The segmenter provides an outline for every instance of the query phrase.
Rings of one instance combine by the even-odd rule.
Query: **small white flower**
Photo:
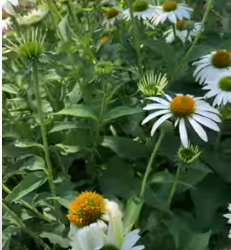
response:
[[[166,21],[168,20],[169,21],[172,23],[176,23],[178,19],[179,20],[186,19],[190,19],[191,13],[193,10],[192,8],[185,6],[187,5],[177,3],[176,1],[166,1],[166,2],[161,5],[163,6],[157,6],[156,8],[158,11],[158,15],[154,17],[152,21],[153,21],[154,25],[159,25],[160,23],[162,24]]]
[[[210,105],[201,98],[188,95],[179,94],[172,98],[169,95],[165,95],[165,98],[155,97],[150,97],[146,99],[156,102],[153,104],[149,104],[143,108],[146,110],[154,110],[154,112],[149,115],[143,120],[142,125],[157,117],[159,117],[157,121],[153,125],[151,132],[151,135],[153,135],[157,129],[163,122],[172,117],[173,117],[175,122],[175,126],[179,125],[179,131],[181,142],[184,147],[189,147],[188,133],[187,132],[186,125],[188,122],[201,139],[207,142],[208,138],[206,133],[204,129],[200,124],[204,125],[204,126],[216,131],[219,131],[218,123],[222,121],[219,117],[219,111]]]
[[[213,106],[217,106],[226,105],[227,103],[231,103],[231,71],[227,72],[221,72],[217,74],[214,78],[210,78],[210,76],[205,82],[205,86],[201,89],[209,91],[205,94],[205,96],[203,97],[208,98],[214,97]]]
[[[226,223],[231,224],[231,203],[228,205],[228,211],[229,209],[230,213],[224,214],[223,216],[228,219],[228,222]],[[229,238],[231,239],[231,229],[230,229],[228,237]]]
[[[174,31],[173,27],[172,27],[164,33],[164,36],[166,36],[166,43],[172,43],[175,39],[175,35],[180,39],[182,43],[186,43],[187,41],[192,42],[193,38],[197,36],[197,35],[200,31],[201,27],[201,23],[199,22],[192,23],[192,27],[187,27],[187,23],[193,21],[178,20],[180,21],[177,21],[175,30],[175,34],[174,36]]]
[[[151,5],[145,0],[135,0],[133,3],[132,8],[133,6],[133,11],[134,17],[135,17],[141,20],[145,20],[144,21],[153,19],[157,14],[157,11],[155,6]],[[126,9],[122,14],[122,15],[125,20],[130,20],[131,18],[130,14],[130,10],[128,9]]]
[[[16,19],[19,25],[30,25],[38,22],[41,21],[48,12],[48,9],[40,8],[36,9],[34,9],[30,11],[30,12],[26,14],[28,15],[20,16]]]
[[[11,21],[10,18],[5,18],[7,19],[3,19],[2,22],[2,35],[4,35],[8,30],[11,25]]]
[[[19,4],[18,0],[2,0],[2,6],[3,10],[4,10],[11,15],[15,15],[15,12],[13,6],[17,6]]]
[[[217,50],[219,51],[214,51],[209,54],[206,55],[201,57],[198,61],[194,62],[193,65],[197,67],[196,68],[193,74],[193,77],[194,75],[196,81],[198,81],[201,85],[209,78],[214,78],[222,72],[230,73],[231,71],[231,51],[225,50]]]
[[[122,15],[121,14],[121,10],[119,8],[115,7],[111,8],[106,10],[104,19],[102,25],[108,27],[110,27],[114,25],[117,20],[120,20]]]

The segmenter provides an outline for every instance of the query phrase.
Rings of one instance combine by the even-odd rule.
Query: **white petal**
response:
[[[220,130],[217,124],[213,121],[205,117],[198,115],[194,114],[192,118],[196,120],[196,121],[209,128],[215,131],[220,131]]]
[[[198,110],[199,111],[195,111],[195,113],[211,119],[217,122],[221,122],[221,120],[218,115],[215,114],[210,112]]]
[[[170,114],[167,114],[158,119],[154,124],[151,131],[151,135],[152,137],[158,127],[166,120],[170,118],[172,116],[171,112]]]
[[[179,131],[181,140],[182,143],[185,148],[188,148],[189,144],[187,132],[185,124],[185,120],[184,119],[180,119],[179,127]]]
[[[144,245],[140,245],[138,246],[132,247],[131,250],[141,250],[145,249],[145,246]]]
[[[219,111],[208,104],[205,105],[204,103],[202,106],[201,104],[198,108],[198,110],[206,111],[218,114],[220,114],[220,112]]]
[[[156,97],[149,97],[147,98],[146,99],[158,102],[158,103],[168,106],[169,104],[170,103],[162,98]]]
[[[143,110],[147,110],[160,109],[165,109],[169,107],[167,105],[159,104],[149,104],[143,108]]]
[[[132,248],[139,239],[140,238],[139,234],[139,230],[135,230],[129,233],[125,236],[123,246],[122,244],[121,250],[127,250]]]
[[[156,117],[167,113],[171,113],[170,112],[169,110],[160,110],[162,111],[157,111],[149,115],[143,120],[142,125],[143,125]]]
[[[208,138],[206,133],[202,126],[193,119],[189,117],[188,120],[195,131],[199,136],[200,138],[206,142],[208,141]]]

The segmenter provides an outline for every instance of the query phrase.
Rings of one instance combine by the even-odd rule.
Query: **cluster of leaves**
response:
[[[137,82],[141,76],[137,68],[137,57],[134,44],[133,25],[127,22],[119,22],[111,29],[102,28],[103,11],[110,3],[84,0],[80,1],[54,1],[47,16],[34,26],[46,35],[43,53],[37,62],[40,93],[42,100],[42,110],[45,115],[45,124],[55,189],[55,197],[50,190],[50,178],[46,159],[44,154],[46,150],[40,127],[41,123],[36,99],[32,66],[33,62],[23,59],[16,53],[8,51],[3,62],[3,136],[2,154],[3,160],[3,249],[64,249],[69,247],[67,236],[69,225],[66,215],[69,203],[82,190],[94,190],[109,198],[116,199],[125,205],[128,200],[139,192],[143,175],[149,158],[158,136],[150,137],[150,126],[141,128],[140,124],[146,113],[142,110],[144,98],[137,88]],[[219,250],[231,247],[227,237],[228,227],[223,216],[231,199],[231,150],[230,120],[226,120],[215,148],[216,134],[211,131],[208,144],[201,143],[195,134],[190,135],[191,141],[200,146],[202,153],[199,159],[186,171],[182,171],[171,209],[166,204],[176,170],[174,166],[176,154],[180,145],[179,137],[176,130],[167,134],[155,160],[156,170],[151,173],[147,189],[144,196],[144,204],[137,224],[141,229],[142,240],[148,250]],[[172,82],[170,91],[199,95],[204,95],[193,80],[191,62],[210,51],[218,48],[231,50],[230,25],[227,29],[227,15],[218,14],[225,12],[226,1],[216,0],[202,37],[180,72]],[[183,46],[177,42],[169,46],[160,35],[160,29],[154,30],[139,23],[140,38],[143,68],[147,71],[166,73],[169,79],[190,45]],[[14,42],[16,36],[21,36],[34,27],[30,25],[7,33],[7,39],[3,38],[3,46],[10,40]],[[203,16],[203,0],[197,0],[190,4],[195,10],[197,21]],[[97,66],[103,62],[110,62],[110,72],[104,75],[97,71]],[[109,36],[106,43],[101,42],[102,36]]]

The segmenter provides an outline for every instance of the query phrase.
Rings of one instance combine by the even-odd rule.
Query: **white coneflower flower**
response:
[[[228,219],[228,222],[226,223],[231,224],[231,202],[228,206],[228,211],[229,209],[230,213],[224,214],[224,217]],[[231,228],[229,232],[228,238],[231,238]]]
[[[193,65],[197,67],[196,68],[193,74],[193,77],[194,75],[196,81],[197,81],[201,84],[203,84],[205,80],[209,78],[213,78],[217,75],[222,72],[231,72],[231,51],[225,50],[217,50],[219,51],[214,51],[209,54],[206,55],[201,57],[199,61],[194,62]]]
[[[212,78],[208,78],[205,82],[205,87],[204,85],[203,90],[207,90],[208,92],[204,95],[206,96],[203,97],[208,98],[214,97],[213,106],[217,106],[226,105],[227,103],[231,103],[231,70],[230,72],[226,71],[228,72],[221,72]]]
[[[36,23],[37,23],[43,19],[46,15],[48,13],[48,9],[42,8],[37,8],[39,9],[34,9],[27,13],[27,15],[21,16],[20,16],[16,19],[19,25],[30,25]]]
[[[168,80],[166,76],[166,74],[155,74],[152,72],[146,74],[139,80],[138,85],[139,90],[146,96],[152,96],[159,95],[163,95],[164,91],[164,89],[167,85],[168,84]]]
[[[144,249],[144,245],[134,246],[139,239],[140,238],[139,234],[139,230],[135,230],[131,232],[126,234],[124,230],[121,214],[113,214],[115,215],[110,214],[109,226],[105,226],[95,223],[90,225],[88,231],[82,231],[80,237],[76,237],[73,233],[71,239],[70,245],[71,243],[72,250],[90,250],[94,249],[107,250],[140,250]]]
[[[89,248],[85,248],[83,245],[90,241],[92,232],[93,241],[97,241],[100,236],[97,232],[101,231],[106,232],[108,228],[107,222],[110,220],[109,215],[115,217],[123,217],[119,207],[117,203],[105,199],[100,195],[96,193],[92,192],[83,192],[73,201],[70,204],[69,212],[67,216],[70,222],[70,230],[69,235],[71,246],[75,249],[87,250]],[[95,249],[94,247],[90,250]]]
[[[135,0],[132,5],[134,17],[135,17],[141,20],[150,20],[154,18],[156,16],[157,12],[156,7],[152,5],[151,5],[145,0]],[[123,18],[126,20],[130,20],[131,18],[130,14],[130,10],[128,9],[122,13]]]
[[[1,3],[2,1],[2,6],[3,10],[4,10],[8,13],[12,15],[16,14],[15,13],[13,6],[17,6],[19,4],[18,0],[2,0]]]
[[[206,132],[200,124],[204,125],[204,126],[216,131],[219,131],[219,128],[216,122],[221,122],[221,119],[219,117],[219,111],[211,106],[201,98],[187,95],[180,94],[173,98],[172,99],[169,95],[165,95],[165,98],[155,97],[150,97],[146,99],[156,102],[153,104],[149,104],[143,108],[146,110],[154,110],[154,112],[146,117],[143,121],[142,125],[157,117],[161,116],[153,125],[151,132],[151,135],[153,135],[157,129],[163,122],[172,117],[173,117],[175,122],[175,126],[179,125],[179,129],[180,137],[182,143],[184,147],[189,147],[189,143],[187,131],[186,127],[186,123],[189,123],[201,139],[207,142],[208,138]]]
[[[105,16],[102,24],[107,27],[113,26],[114,25],[116,21],[121,19],[121,11],[120,9],[116,7],[114,7],[107,9],[105,12]]]
[[[166,36],[166,43],[171,43],[175,40],[175,36],[179,38],[183,44],[184,43],[187,41],[192,42],[193,38],[197,36],[197,35],[200,31],[201,27],[201,23],[199,22],[195,22],[184,20],[178,20],[175,26],[176,27],[174,32],[174,28],[172,27],[164,33],[164,36]],[[175,35],[174,33],[175,31]]]
[[[190,19],[191,13],[193,10],[192,8],[185,6],[187,5],[177,3],[176,1],[166,1],[166,2],[161,5],[163,6],[157,6],[158,14],[157,16],[153,18],[153,21],[154,25],[159,25],[161,22],[161,24],[168,20],[169,21],[172,23],[176,23],[178,19],[179,20],[186,19]]]

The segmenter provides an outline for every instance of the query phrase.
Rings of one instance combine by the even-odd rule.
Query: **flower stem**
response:
[[[42,246],[42,249],[46,250],[50,250],[51,248],[44,242],[31,231],[18,216],[18,215],[13,212],[7,205],[3,199],[2,206],[4,210],[5,208],[5,210],[12,218],[18,225],[19,226],[20,226],[23,231],[35,240],[35,242]]]
[[[169,82],[168,89],[170,85],[180,71],[182,67],[183,67],[189,56],[193,51],[196,45],[200,38],[206,22],[208,17],[208,15],[212,7],[213,0],[209,0],[206,6],[206,10],[205,12],[202,20],[200,29],[194,41],[190,47],[181,61],[174,71],[172,75],[171,81]]]
[[[170,208],[173,197],[176,190],[177,185],[180,173],[181,167],[180,163],[178,163],[176,174],[174,179],[173,184],[170,191],[167,203],[168,207],[169,208]]]
[[[152,165],[158,150],[164,137],[165,133],[166,132],[161,131],[161,133],[155,146],[152,153],[148,163],[146,169],[142,182],[140,193],[140,195],[138,196],[142,197],[144,195],[147,182],[147,180],[152,168]]]
[[[77,33],[79,29],[78,25],[78,21],[75,15],[75,13],[72,5],[71,0],[68,0],[67,3],[68,10],[70,14],[73,24],[74,28],[75,26],[75,30]]]
[[[22,199],[18,200],[20,201],[22,205],[34,213],[41,219],[47,221],[49,223],[53,222],[48,218],[46,217],[41,213],[34,207],[30,204]],[[4,192],[5,191],[7,194],[11,194],[13,192],[4,184],[2,184],[2,188]]]
[[[138,20],[134,17],[134,13],[132,5],[132,0],[128,0],[129,12],[130,12],[131,20],[133,25],[134,37],[135,49],[137,54],[138,62],[138,66],[139,72],[142,76],[143,72],[142,61],[142,56],[140,48],[140,42],[139,33]]]
[[[38,75],[37,61],[35,60],[33,60],[33,69],[34,83],[35,93],[37,104],[38,114],[41,132],[42,136],[45,158],[47,169],[47,176],[51,193],[54,198],[56,195],[55,186],[54,182],[53,177],[52,165],[50,159],[49,148],[48,144],[46,127],[45,122],[43,110],[42,105],[42,101],[40,93],[40,89]],[[56,209],[55,209],[57,214],[58,212],[57,202],[55,201],[54,200],[54,205]]]

